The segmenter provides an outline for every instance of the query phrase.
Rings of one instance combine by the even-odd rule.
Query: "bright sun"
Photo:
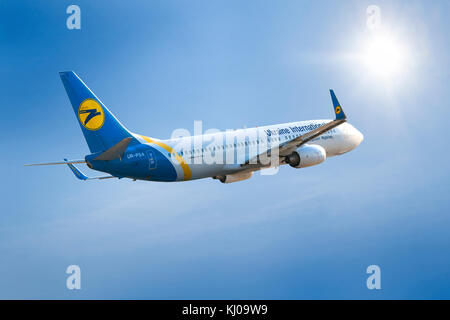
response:
[[[400,76],[405,72],[408,64],[409,56],[407,48],[397,39],[396,39],[391,35],[383,33],[378,33],[380,34],[373,35],[369,38],[362,56],[363,62],[370,72],[376,76],[388,79],[398,78]]]

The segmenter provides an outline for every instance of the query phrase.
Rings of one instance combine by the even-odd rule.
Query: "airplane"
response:
[[[320,164],[328,158],[346,153],[357,147],[363,140],[363,134],[353,126],[347,122],[347,118],[333,90],[330,90],[335,120],[315,120],[286,123],[260,127],[231,130],[199,135],[178,136],[163,140],[134,133],[127,129],[73,71],[59,72],[59,74],[91,153],[86,155],[84,159],[45,163],[27,164],[27,166],[66,164],[79,180],[107,179],[111,178],[166,182],[183,181],[207,178],[216,179],[223,183],[230,183],[249,179],[255,171],[287,164],[294,168],[304,168]],[[91,169],[109,174],[104,176],[88,177],[73,164],[85,164]]]

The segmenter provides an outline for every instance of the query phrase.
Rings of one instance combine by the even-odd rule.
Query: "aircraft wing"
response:
[[[52,165],[69,164],[76,164],[85,163],[87,162],[83,159],[79,159],[81,160],[69,160],[62,162],[52,162],[42,163],[26,164],[23,166],[37,166],[48,165]]]
[[[109,175],[109,176],[88,177],[76,167],[71,163],[68,162],[66,163],[71,170],[74,174],[79,180],[85,180],[102,179],[117,178],[117,177]],[[64,160],[66,160],[65,158]]]
[[[240,166],[246,166],[250,164],[255,164],[259,163],[258,159],[268,155],[272,154],[274,150],[277,150],[280,156],[289,155],[293,151],[302,145],[321,135],[345,122],[346,122],[346,116],[335,95],[334,91],[330,90],[331,97],[333,105],[335,115],[335,119],[293,139],[275,144],[270,144],[266,150],[259,150],[259,154],[254,155],[250,155],[249,159],[244,163]]]
[[[87,176],[81,171],[76,167],[75,168],[74,164],[85,163],[87,162],[84,160],[70,160],[64,159],[64,161],[62,162],[37,163],[35,164],[25,164],[25,166],[32,166],[53,165],[58,165],[63,164],[68,165],[68,166],[74,174],[79,180],[87,180],[100,179],[119,178],[111,175],[107,176],[89,177]]]

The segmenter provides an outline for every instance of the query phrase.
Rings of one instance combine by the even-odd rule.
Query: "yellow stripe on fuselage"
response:
[[[161,142],[142,135],[139,135],[140,137],[146,141],[146,142],[155,144],[161,147],[167,151],[172,155],[173,155],[182,168],[184,175],[184,180],[188,180],[192,178],[192,173],[190,168],[184,159],[180,156],[178,154],[173,148]]]

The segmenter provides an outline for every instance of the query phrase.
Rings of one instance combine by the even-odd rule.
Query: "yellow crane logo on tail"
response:
[[[341,107],[340,106],[336,106],[335,111],[336,114],[339,114],[341,111]]]
[[[96,100],[90,99],[85,99],[80,105],[78,111],[78,117],[80,122],[86,129],[91,130],[98,130],[103,126],[105,118],[104,112],[100,104]]]

